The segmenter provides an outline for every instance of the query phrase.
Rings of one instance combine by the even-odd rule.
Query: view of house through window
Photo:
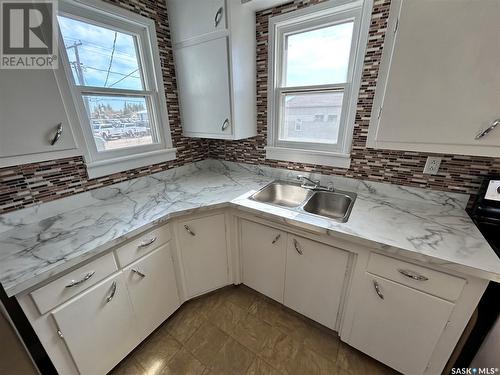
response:
[[[352,20],[310,30],[298,31],[284,36],[283,70],[281,76],[281,117],[279,123],[279,140],[289,142],[299,142],[333,144],[338,144],[340,124],[343,115],[342,109],[345,87],[347,81],[351,46],[354,24]],[[297,127],[297,121],[300,121],[300,127]]]
[[[158,139],[150,115],[150,98],[147,94],[142,72],[136,37],[126,33],[95,25],[91,23],[59,15],[58,19],[74,81],[82,96],[97,150],[104,151],[157,143]]]

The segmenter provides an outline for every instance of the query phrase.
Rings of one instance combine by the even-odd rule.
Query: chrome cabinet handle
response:
[[[91,278],[95,273],[95,271],[91,271],[86,274],[85,274],[83,278],[77,281],[73,280],[71,280],[69,284],[64,287],[69,288],[82,284]]]
[[[62,340],[64,338],[63,334],[61,330],[57,330],[58,337],[59,336]]]
[[[475,139],[475,140],[479,140],[480,139],[496,128],[499,124],[500,126],[500,119],[497,119],[493,121],[489,127],[480,131],[480,132],[476,134]]]
[[[222,18],[223,11],[223,7],[221,6],[217,11],[215,15],[214,22],[216,28],[219,24]]]
[[[429,280],[428,277],[422,275],[416,272],[410,270],[404,269],[398,269],[398,273],[399,272],[403,275],[414,280],[421,281],[425,281]]]
[[[60,123],[57,125],[57,129],[55,134],[50,143],[52,146],[56,144],[60,138],[63,132],[63,127],[62,123]]]
[[[374,288],[377,294],[380,298],[380,299],[384,299],[384,295],[382,293],[380,289],[380,287],[377,281],[375,280],[373,280],[373,282]]]
[[[148,246],[155,242],[157,240],[157,236],[154,237],[149,240],[138,245],[139,248],[147,247]]]
[[[301,255],[303,255],[303,252],[298,241],[295,239],[292,241],[294,242],[294,246],[297,252]]]
[[[136,269],[133,269],[132,267],[131,272],[132,272],[138,275],[142,278],[145,278],[146,276],[145,274],[140,271]]]
[[[223,132],[224,131],[229,127],[229,120],[230,119],[226,118],[223,123],[221,128]]]
[[[117,287],[116,281],[113,281],[112,285],[111,286],[111,290],[110,294],[106,298],[106,303],[107,303],[111,302],[115,295]]]
[[[273,239],[272,244],[274,244],[280,239],[281,235],[279,234]]]
[[[188,225],[184,225],[184,227],[189,234],[193,236],[197,235],[192,231]]]

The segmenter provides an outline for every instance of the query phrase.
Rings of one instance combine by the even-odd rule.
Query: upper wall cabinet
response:
[[[500,73],[500,1],[446,1],[424,0],[416,1],[398,0],[392,2],[387,33],[371,119],[367,145],[374,148],[489,156],[500,156]]]
[[[81,153],[77,148],[72,129],[78,126],[76,112],[62,67],[57,70],[0,70],[0,167],[73,156]]]
[[[242,5],[240,1],[230,0],[167,0],[167,4],[172,35],[177,78],[180,100],[183,134],[189,137],[227,139],[231,140],[251,137],[256,135],[256,64],[255,13],[250,7]]]

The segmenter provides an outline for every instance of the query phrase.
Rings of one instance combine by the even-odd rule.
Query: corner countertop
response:
[[[237,209],[253,212],[265,217],[359,243],[388,254],[396,254],[422,262],[438,265],[452,271],[500,282],[500,260],[468,216],[464,209],[468,196],[330,176],[309,175],[326,183],[333,182],[339,189],[358,193],[349,221],[342,223],[253,201],[248,198],[252,193],[275,179],[291,180],[300,172],[211,160],[207,160],[81,194],[49,203],[0,216],[0,281],[8,296],[19,294],[38,284],[139,234],[143,231],[177,216],[205,209],[231,206]]]

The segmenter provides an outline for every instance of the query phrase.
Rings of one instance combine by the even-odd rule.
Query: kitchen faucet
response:
[[[301,187],[313,190],[329,191],[333,192],[334,188],[333,183],[329,183],[327,187],[323,186],[320,185],[320,180],[313,180],[303,175],[298,175],[297,178],[298,180],[302,181]],[[308,181],[311,184],[307,184]]]

